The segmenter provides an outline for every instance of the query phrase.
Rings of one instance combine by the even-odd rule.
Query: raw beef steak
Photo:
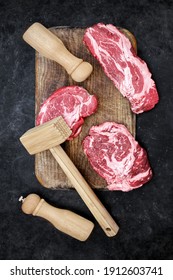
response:
[[[116,87],[122,94],[125,97],[130,101],[132,111],[137,114],[152,109],[158,101],[159,99],[155,83],[151,78],[151,74],[145,62],[137,56],[131,43],[129,39],[118,29],[114,26],[110,24],[106,25],[99,23],[87,29],[84,35],[84,42],[94,57],[98,60],[102,67],[105,73],[113,82]]]
[[[68,139],[71,140],[78,135],[81,131],[84,120],[83,118],[89,116],[95,112],[97,108],[97,100],[95,96],[88,93],[83,87],[75,86],[70,86],[66,87],[63,87],[55,91],[43,104],[37,117],[36,121],[36,125],[39,125],[59,116],[62,116],[71,129],[72,133]]]
[[[83,147],[84,151],[87,156],[89,161],[96,172],[107,181],[108,186],[106,187],[110,190],[114,190],[129,191],[140,187],[151,179],[152,175],[152,171],[149,164],[146,151],[138,144],[130,133],[124,125],[111,122],[106,122],[98,126],[94,126],[90,129],[89,134],[83,141]]]

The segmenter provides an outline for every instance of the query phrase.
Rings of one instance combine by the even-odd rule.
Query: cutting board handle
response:
[[[25,199],[21,198],[19,199],[23,201],[22,206],[22,211],[26,214],[31,214],[34,216],[38,216],[43,218],[47,220],[52,224],[59,230],[81,241],[85,241],[90,235],[93,229],[94,225],[92,222],[78,215],[71,211],[54,207],[49,204],[43,199],[41,199],[38,195],[34,194],[29,194]]]
[[[105,232],[107,236],[111,237],[116,235],[119,229],[118,225],[115,222],[109,213],[105,208],[96,195],[92,189],[85,180],[80,173],[76,167],[65,152],[60,145],[55,147],[50,149],[50,150],[52,154],[63,170],[66,175],[69,179],[76,190],[87,206],[104,231]]]
[[[72,79],[76,81],[77,82],[81,82],[88,78],[88,77],[91,73],[93,69],[92,65],[90,63],[86,62],[70,53],[59,38],[41,24],[36,22],[29,27],[23,35],[23,39],[31,46],[42,55],[49,59],[56,61],[59,64],[64,67],[68,74],[71,75]]]

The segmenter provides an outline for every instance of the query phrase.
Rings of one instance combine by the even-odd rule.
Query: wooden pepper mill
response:
[[[56,61],[59,64],[64,67],[68,74],[71,75],[72,79],[76,81],[77,82],[81,82],[85,80],[91,73],[93,69],[92,65],[88,62],[84,62],[82,59],[78,58],[68,51],[61,40],[49,30],[46,28],[41,24],[36,22],[37,23],[32,24],[26,31],[23,36],[23,39],[31,46],[41,54],[49,59]]]
[[[43,199],[42,199],[36,194],[29,194],[26,198],[20,197],[18,201],[22,201],[22,211],[26,214],[31,214],[34,216],[38,216],[43,218],[47,220],[51,223],[59,230],[81,241],[85,241],[90,235],[93,229],[94,225],[92,222],[78,215],[71,211],[54,207],[49,204]]]

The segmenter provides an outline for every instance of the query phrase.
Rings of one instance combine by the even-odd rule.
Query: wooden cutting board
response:
[[[62,67],[53,61],[47,59],[36,52],[36,90],[35,95],[36,109],[35,113],[38,114],[41,104],[57,89],[63,86],[65,86],[77,84],[87,89],[89,93],[97,95],[98,99],[98,109],[95,114],[85,119],[81,134],[78,137],[71,141],[66,141],[62,146],[73,162],[79,170],[91,187],[96,188],[106,189],[106,181],[99,176],[91,167],[82,149],[81,143],[92,125],[97,125],[106,121],[112,121],[124,124],[135,137],[135,115],[131,112],[129,102],[123,97],[104,73],[99,64],[91,55],[82,42],[83,39],[84,29],[80,28],[55,27],[49,29],[62,40],[67,48],[76,56],[90,62],[93,66],[93,71],[90,77],[85,81],[81,83],[77,83],[72,80]],[[65,175],[48,150],[35,155],[35,173],[38,180],[44,187],[51,188],[71,188],[72,186],[70,182]]]

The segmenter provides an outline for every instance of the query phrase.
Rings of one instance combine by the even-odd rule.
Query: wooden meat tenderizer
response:
[[[47,58],[55,61],[59,64],[64,67],[68,74],[71,75],[72,79],[76,81],[77,82],[81,82],[88,78],[91,73],[93,69],[92,65],[88,62],[84,62],[82,59],[78,58],[68,51],[61,40],[49,30],[46,28],[41,24],[36,22],[37,23],[32,24],[26,31],[23,36],[23,39],[31,46],[42,55]]]
[[[80,173],[76,167],[65,152],[60,145],[62,143],[72,134],[70,129],[62,117],[60,116],[39,126],[37,126],[27,131],[20,139],[21,142],[30,154],[35,154],[43,151],[49,149],[52,154],[63,170],[68,178],[87,206],[106,234],[107,236],[111,237],[116,235],[119,228],[111,216],[100,201],[92,189],[85,180]]]
[[[62,232],[67,234],[78,240],[83,241],[85,241],[90,235],[94,227],[94,224],[90,221],[78,215],[71,211],[54,207],[49,204],[43,199],[42,199],[36,194],[31,194],[26,197],[27,198],[20,197],[18,201],[22,201],[22,211],[26,214],[31,214],[34,216],[38,216],[43,218],[49,221],[56,228]]]

